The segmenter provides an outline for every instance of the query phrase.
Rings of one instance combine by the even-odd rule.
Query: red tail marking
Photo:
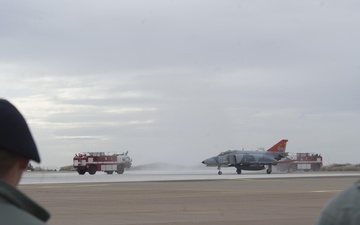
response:
[[[286,142],[287,144],[288,140],[284,139],[280,141],[276,144],[267,150],[269,152],[285,152],[286,146]]]

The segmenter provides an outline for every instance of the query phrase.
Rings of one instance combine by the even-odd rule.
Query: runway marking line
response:
[[[39,188],[61,188],[78,187],[100,187],[109,186],[109,184],[75,184],[71,185],[53,185],[43,186],[39,186]]]
[[[312,191],[310,192],[317,193],[330,193],[339,192],[342,190],[319,190],[317,191]]]
[[[265,181],[268,182],[270,181],[274,182],[278,182],[282,180],[278,179],[270,179],[266,180],[262,179],[246,178],[226,178],[224,179],[229,180],[244,181],[259,181],[257,182],[261,181]]]

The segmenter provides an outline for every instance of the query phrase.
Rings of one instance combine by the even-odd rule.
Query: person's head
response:
[[[15,186],[19,183],[21,176],[23,172],[27,168],[29,161],[30,160],[10,153],[6,151],[0,150],[0,179],[3,180],[12,185]]]
[[[15,186],[18,184],[22,173],[27,167],[29,160],[33,160],[40,163],[40,159],[37,148],[28,126],[25,120],[21,114],[11,103],[4,99],[0,99],[0,178],[9,183]]]

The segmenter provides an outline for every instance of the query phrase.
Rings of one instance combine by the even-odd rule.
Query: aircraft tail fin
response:
[[[267,150],[269,152],[271,152],[284,153],[286,149],[286,145],[288,141],[289,140],[284,139],[280,141],[276,144]]]

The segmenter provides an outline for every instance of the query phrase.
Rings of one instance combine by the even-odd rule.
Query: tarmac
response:
[[[240,178],[209,180],[189,180],[118,182],[81,183],[22,184],[18,187],[29,196],[50,211],[52,215],[49,224],[54,225],[67,224],[78,225],[105,224],[121,224],[125,225],[142,224],[151,225],[155,224],[166,225],[225,225],[244,224],[259,225],[267,224],[286,225],[290,224],[295,225],[314,224],[326,202],[341,190],[351,185],[358,180],[360,176],[348,175],[340,175],[338,176],[310,177]]]

